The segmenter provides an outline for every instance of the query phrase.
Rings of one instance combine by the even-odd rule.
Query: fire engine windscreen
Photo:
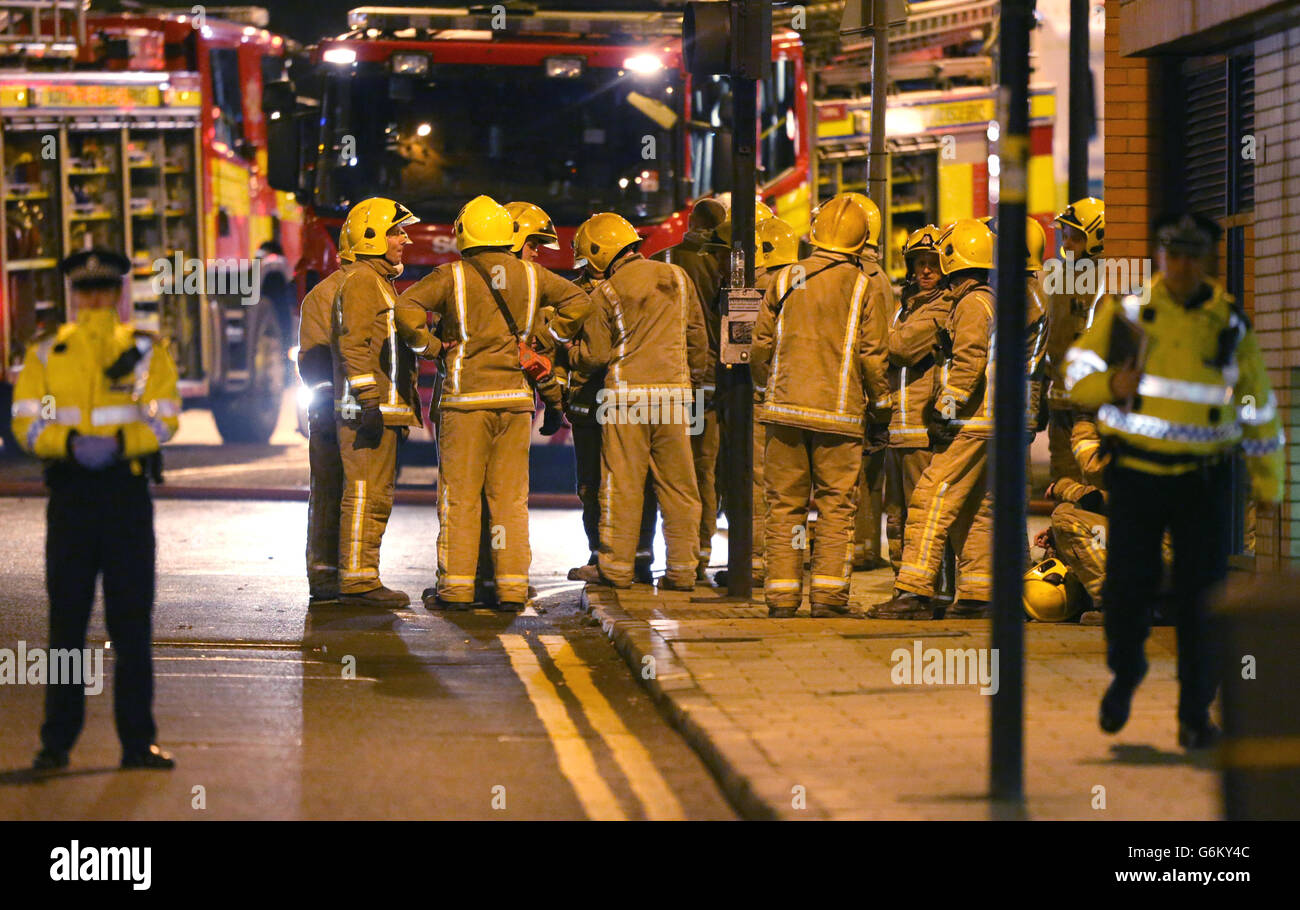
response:
[[[501,201],[523,200],[541,204],[558,224],[577,224],[596,211],[615,211],[636,222],[668,216],[683,205],[684,189],[680,180],[681,90],[677,73],[668,68],[650,78],[608,67],[589,67],[576,76],[548,77],[545,66],[434,64],[427,74],[393,74],[382,64],[361,64],[345,73],[330,74],[323,101],[322,146],[316,181],[317,209],[342,215],[354,203],[374,194],[398,199],[427,222],[448,223],[468,198],[485,193]]]

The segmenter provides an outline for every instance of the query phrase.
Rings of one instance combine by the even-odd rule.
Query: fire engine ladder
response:
[[[0,52],[29,51],[75,55],[76,49],[85,42],[85,12],[90,0],[0,0]]]

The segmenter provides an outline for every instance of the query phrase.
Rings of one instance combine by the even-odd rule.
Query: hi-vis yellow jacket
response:
[[[12,410],[14,434],[25,451],[45,460],[69,459],[69,438],[73,430],[82,435],[121,436],[123,459],[137,459],[155,452],[177,431],[181,406],[177,385],[177,370],[165,341],[152,333],[138,330],[120,321],[114,308],[81,310],[75,322],[64,324],[29,345],[15,389]],[[110,379],[105,370],[116,364],[130,365],[120,378]],[[137,460],[131,469],[138,474],[144,469]]]
[[[1160,273],[1156,274],[1146,303],[1138,295],[1104,299],[1095,312],[1092,325],[1066,355],[1065,383],[1073,401],[1083,408],[1096,409],[1100,434],[1123,441],[1116,464],[1154,474],[1177,474],[1195,469],[1197,459],[1224,453],[1240,443],[1246,457],[1256,499],[1276,502],[1281,496],[1285,441],[1275,403],[1253,330],[1222,286],[1207,283],[1186,307],[1175,301]],[[1146,349],[1138,390],[1131,410],[1114,401],[1109,382],[1126,353],[1111,352],[1114,341],[1134,336],[1116,323],[1124,317],[1146,335]]]

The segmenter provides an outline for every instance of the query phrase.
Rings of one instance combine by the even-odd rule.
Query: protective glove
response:
[[[120,445],[117,437],[91,436],[77,434],[70,441],[71,454],[76,463],[89,470],[102,470],[116,461],[120,453]]]
[[[359,416],[356,431],[358,441],[370,446],[377,445],[381,439],[384,429],[383,417],[379,407],[377,405],[363,407]]]
[[[887,449],[889,441],[889,424],[885,422],[867,423],[866,430],[864,449],[869,455]]]
[[[542,436],[548,437],[554,435],[563,425],[563,414],[561,410],[555,408],[547,407],[544,412],[544,419],[541,427],[539,431]]]

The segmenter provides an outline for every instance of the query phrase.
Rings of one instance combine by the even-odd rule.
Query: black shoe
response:
[[[651,568],[652,564],[652,560],[647,558],[640,557],[635,559],[634,564],[633,579],[634,583],[653,585],[654,579]]]
[[[893,599],[874,605],[865,614],[868,618],[889,619],[931,620],[935,618],[935,607],[930,597],[908,592],[896,590]]]
[[[1082,613],[1079,619],[1079,625],[1096,626],[1100,626],[1104,624],[1104,614],[1099,610],[1089,610]]]
[[[862,618],[861,611],[850,605],[834,605],[813,603],[811,607],[811,618]]]
[[[667,590],[683,592],[689,592],[695,589],[695,581],[684,583],[671,582],[666,576],[658,579],[658,587],[662,590]]]
[[[69,752],[56,750],[48,748],[42,748],[35,757],[32,766],[32,770],[39,771],[57,770],[68,766],[70,758]]]
[[[793,618],[797,613],[799,607],[780,607],[768,606],[768,618]]]
[[[425,588],[422,594],[422,600],[425,608],[431,611],[440,611],[457,612],[469,610],[473,604],[466,602],[453,602],[444,600],[438,596],[436,587]]]
[[[1214,747],[1221,738],[1221,731],[1216,725],[1207,720],[1203,725],[1193,725],[1181,722],[1179,724],[1178,742],[1181,747],[1189,751],[1206,749]]]
[[[1109,686],[1101,701],[1099,716],[1099,725],[1104,732],[1114,734],[1123,728],[1129,718],[1132,697],[1141,680],[1131,681],[1123,681],[1116,677]]]
[[[946,609],[945,618],[966,619],[985,619],[991,616],[990,604],[986,601],[970,600],[959,600]]]
[[[121,765],[123,769],[141,768],[145,769],[168,770],[175,767],[175,762],[171,755],[160,748],[155,744],[151,744],[147,750],[127,752],[123,754]]]
[[[403,592],[393,590],[381,585],[377,588],[369,591],[352,594],[340,594],[339,601],[341,605],[351,607],[361,607],[389,609],[407,607],[410,603],[410,597]]]
[[[494,609],[499,612],[508,613],[518,613],[524,611],[525,604],[520,602],[500,601],[495,605]]]

